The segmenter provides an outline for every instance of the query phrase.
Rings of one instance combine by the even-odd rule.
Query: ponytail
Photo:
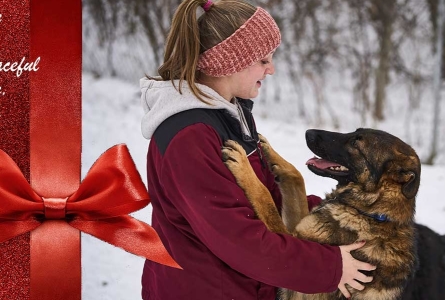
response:
[[[206,50],[214,46],[230,36],[255,12],[256,7],[241,0],[221,0],[214,3],[197,19],[196,15],[198,10],[206,4],[208,0],[184,0],[177,9],[173,17],[171,27],[167,37],[164,58],[164,62],[158,70],[159,74],[164,81],[171,80],[172,82],[179,79],[179,85],[177,88],[181,94],[181,87],[184,80],[187,82],[193,94],[201,101],[208,103],[205,98],[210,99],[210,96],[201,91],[196,84],[199,74],[197,67],[199,55]]]

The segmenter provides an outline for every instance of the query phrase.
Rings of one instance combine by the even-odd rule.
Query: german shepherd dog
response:
[[[281,191],[283,202],[281,217],[269,193],[256,176],[247,159],[244,149],[234,141],[226,141],[222,151],[223,161],[236,178],[238,185],[242,188],[258,216],[266,225],[269,230],[279,233],[289,233],[299,238],[334,245],[347,245],[362,240],[366,241],[365,246],[350,253],[357,259],[377,266],[376,270],[362,272],[373,276],[373,282],[363,284],[366,288],[361,291],[348,287],[352,299],[379,300],[400,299],[407,281],[411,278],[416,266],[415,231],[414,227],[415,197],[419,188],[421,167],[419,159],[414,150],[398,138],[385,132],[371,129],[359,129],[354,132],[345,134],[318,130],[307,130],[306,135],[306,142],[311,151],[320,158],[312,158],[307,162],[308,168],[317,175],[332,178],[338,181],[336,188],[328,194],[318,207],[308,211],[304,181],[299,171],[275,152],[264,137],[260,137],[261,145],[271,171],[274,175]],[[309,299],[320,300],[345,299],[339,290],[332,293],[308,295],[289,290],[282,289],[279,296],[284,300]]]

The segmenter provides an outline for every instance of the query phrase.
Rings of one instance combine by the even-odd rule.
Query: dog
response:
[[[373,271],[362,271],[369,276],[373,276],[373,281],[369,283],[362,283],[366,288],[361,291],[348,287],[352,299],[377,300],[387,300],[400,299],[407,282],[416,270],[416,251],[414,215],[415,209],[415,199],[420,183],[421,164],[416,152],[407,144],[398,138],[386,132],[372,129],[359,129],[347,134],[312,129],[306,132],[306,141],[310,150],[317,156],[307,162],[308,168],[317,175],[332,178],[338,181],[336,188],[323,199],[320,205],[308,212],[304,180],[299,171],[276,153],[264,137],[260,137],[260,143],[271,171],[275,177],[281,192],[283,201],[282,211],[280,216],[270,195],[253,172],[247,159],[244,149],[234,141],[226,141],[222,151],[222,159],[251,203],[259,219],[263,221],[269,230],[279,233],[289,233],[299,238],[334,245],[347,245],[364,239],[367,243],[361,248],[351,252],[354,258],[367,262],[378,267]],[[331,293],[308,295],[282,288],[279,294],[282,300],[312,299],[316,300],[345,299],[339,290]]]

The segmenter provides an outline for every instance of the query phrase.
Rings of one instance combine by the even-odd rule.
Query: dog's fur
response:
[[[402,300],[440,300],[444,299],[445,291],[445,236],[442,236],[425,226],[419,224],[415,224],[416,230],[416,239],[418,258],[418,267],[413,278],[410,279],[403,293]]]
[[[399,299],[407,282],[414,272],[416,264],[414,222],[415,198],[420,184],[420,161],[414,150],[400,139],[385,132],[371,129],[359,129],[354,132],[346,134],[316,130],[308,130],[306,134],[307,145],[317,155],[323,159],[313,159],[308,162],[309,169],[318,175],[330,177],[339,181],[337,186],[312,213],[308,211],[304,181],[299,171],[277,154],[262,136],[261,144],[270,168],[277,180],[283,199],[281,218],[270,195],[255,175],[247,159],[245,151],[235,142],[228,140],[222,150],[224,162],[233,174],[252,205],[257,215],[272,232],[293,234],[299,238],[335,245],[347,245],[362,240],[367,241],[364,247],[350,253],[358,260],[368,262],[376,266],[376,270],[364,273],[373,276],[373,282],[363,284],[366,288],[361,291],[348,287],[353,299],[386,300]],[[280,296],[284,300],[309,299],[344,299],[339,290],[332,293],[307,295],[283,289]],[[348,169],[333,169],[328,166],[342,166]]]

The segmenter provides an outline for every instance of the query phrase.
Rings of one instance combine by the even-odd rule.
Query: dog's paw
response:
[[[231,140],[227,140],[221,149],[222,153],[222,159],[227,168],[228,168],[235,178],[239,186],[244,190],[248,189],[252,182],[256,177],[255,173],[252,168],[247,157],[247,155],[243,147],[236,142]]]
[[[245,151],[243,147],[241,146],[236,142],[232,140],[229,140],[224,143],[224,145],[221,149],[222,153],[222,159],[224,163],[229,169],[232,173],[236,172],[238,168],[239,169],[242,168],[243,164],[245,164],[247,160],[247,156]]]
[[[268,163],[269,167],[269,169],[274,173],[273,169],[281,168],[278,165],[282,164],[284,160],[272,147],[266,138],[260,134],[259,133],[259,138],[262,151]]]
[[[260,142],[265,144],[269,144],[268,139],[267,141],[266,136],[265,138],[262,134],[258,133],[259,138]]]
[[[259,134],[259,138],[262,149],[268,163],[269,168],[271,172],[275,177],[275,181],[281,183],[289,178],[302,178],[300,173],[293,165],[288,162],[277,153],[272,147],[268,141],[265,137]]]
[[[269,158],[271,150],[272,152],[273,150],[268,141],[263,135],[259,134],[258,134],[261,147],[267,159]]]
[[[280,182],[287,176],[287,172],[281,167],[280,166],[275,164],[270,166],[270,170],[271,172],[274,176],[275,181],[279,183]]]

